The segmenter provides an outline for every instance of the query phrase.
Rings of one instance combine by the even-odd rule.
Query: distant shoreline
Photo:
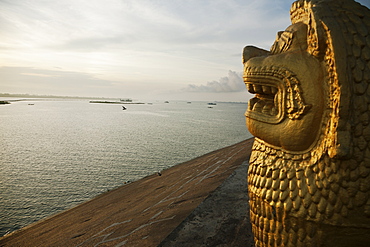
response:
[[[107,97],[96,97],[74,96],[68,96],[46,95],[24,94],[22,94],[0,93],[0,98],[18,98],[16,99],[0,99],[3,101],[13,102],[20,101],[24,101],[34,99],[74,99],[81,100],[100,101],[98,102],[91,102],[89,103],[94,103],[127,104],[144,104],[146,103],[138,102],[122,101],[122,103],[121,103],[119,98]],[[212,101],[216,103],[237,104],[248,104],[248,102],[220,101]],[[206,100],[203,100],[205,101],[200,100],[195,100],[192,102],[210,102]],[[191,101],[187,100],[177,100],[179,101],[183,101],[189,103],[191,103]]]
[[[92,100],[88,102],[91,103],[96,103],[111,104],[144,104],[146,103],[140,102],[134,102],[118,101],[100,101]]]
[[[4,98],[8,97],[15,98],[23,98],[27,99],[32,98],[50,98],[69,99],[87,99],[91,100],[91,99],[110,100],[117,100],[117,98],[98,97],[93,97],[75,96],[65,96],[47,95],[43,95],[25,94],[14,94],[4,93],[0,93],[0,97],[4,97]]]

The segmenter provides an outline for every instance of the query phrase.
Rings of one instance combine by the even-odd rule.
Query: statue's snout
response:
[[[243,51],[242,62],[243,64],[249,60],[250,59],[254,57],[267,56],[269,53],[269,51],[253,46],[246,46]]]

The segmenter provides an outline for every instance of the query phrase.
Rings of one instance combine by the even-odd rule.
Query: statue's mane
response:
[[[370,67],[370,16],[370,10],[362,5],[351,0],[301,0],[293,3],[290,13],[292,23],[302,22],[308,25],[308,51],[313,55],[325,62],[328,79],[328,85],[324,85],[327,91],[327,100],[326,111],[323,123],[325,125],[324,135],[328,136],[325,141],[325,146],[331,158],[350,158],[356,153],[355,140],[359,135],[361,126],[355,126],[361,121],[364,126],[369,124],[367,113],[370,93]],[[370,141],[370,132],[369,137],[367,141]],[[357,133],[354,132],[356,128]]]

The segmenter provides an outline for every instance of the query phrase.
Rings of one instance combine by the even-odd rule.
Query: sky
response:
[[[0,93],[23,93],[45,95],[127,98],[138,100],[193,100],[246,102],[251,96],[246,90],[242,78],[241,52],[246,45],[254,45],[268,50],[276,38],[276,33],[290,25],[289,12],[292,0],[65,0],[61,1],[39,0],[0,0]],[[370,0],[357,0],[364,5],[370,8]]]

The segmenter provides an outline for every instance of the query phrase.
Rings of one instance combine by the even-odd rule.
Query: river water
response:
[[[135,104],[125,105],[128,110],[122,110],[122,105],[110,104],[92,104],[85,100],[49,100],[20,101],[7,105],[0,105],[0,236],[18,229],[36,221],[76,205],[109,190],[138,179],[220,148],[236,143],[251,137],[245,126],[244,113],[248,105],[239,103],[218,103],[210,108],[206,102],[154,102],[150,104]]]

